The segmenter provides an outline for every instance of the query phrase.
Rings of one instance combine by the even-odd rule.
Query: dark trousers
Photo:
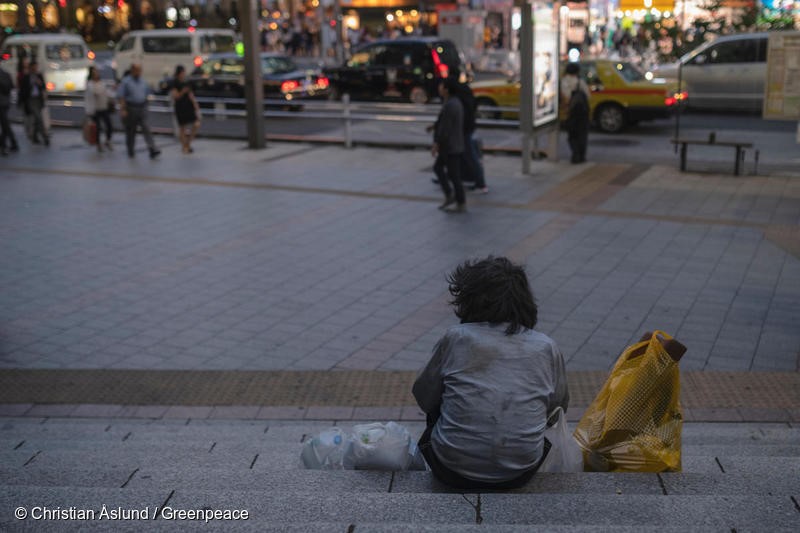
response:
[[[465,150],[462,156],[462,182],[474,182],[475,188],[482,188],[486,187],[483,167],[478,148],[477,142],[472,136],[472,134],[465,134],[464,139]]]
[[[146,143],[151,152],[157,150],[147,120],[147,106],[127,105],[127,115],[124,119],[126,139],[126,143],[129,155],[133,155],[135,146],[135,135],[138,127],[141,127]]]
[[[8,140],[10,148],[15,149],[18,145],[17,140],[11,127],[8,117],[9,106],[0,107],[0,151],[6,150],[6,141]]]
[[[544,461],[551,447],[551,443],[545,438],[543,454],[537,463],[531,468],[512,480],[496,483],[469,479],[453,471],[441,463],[433,451],[430,441],[431,434],[435,423],[429,415],[427,427],[418,442],[418,446],[433,474],[439,481],[451,487],[468,490],[502,490],[515,489],[523,486],[528,483]]]
[[[461,162],[462,154],[444,154],[440,152],[434,164],[434,171],[441,187],[446,197],[449,198],[453,196],[453,190],[454,188],[456,202],[461,205],[465,204],[465,195],[463,185],[461,179]],[[452,182],[452,190],[450,185]]]
[[[574,163],[582,162],[586,161],[586,154],[588,142],[588,127],[584,128],[578,128],[568,131],[568,141],[572,154],[571,161]]]
[[[93,116],[92,114],[92,119],[96,126],[97,130],[97,138],[98,146],[101,142],[101,132],[105,130],[106,140],[110,143],[112,136],[112,125],[109,111],[105,110],[99,111],[98,109]]]
[[[44,125],[43,112],[45,105],[44,101],[42,99],[32,98],[29,104],[30,113],[32,117],[32,122],[33,126],[32,133],[32,140],[35,142],[39,140],[41,134],[41,138],[45,141],[48,141],[48,133]]]

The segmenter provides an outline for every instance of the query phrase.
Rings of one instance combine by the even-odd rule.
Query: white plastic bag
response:
[[[410,453],[412,442],[408,430],[403,426],[394,422],[384,424],[376,422],[368,424],[354,425],[350,443],[344,455],[344,469],[397,471],[408,469],[412,457]]]
[[[580,448],[569,430],[565,415],[561,407],[557,407],[548,419],[557,416],[556,424],[546,429],[544,435],[550,442],[552,446],[546,458],[537,472],[583,472],[583,456]]]
[[[306,441],[303,445],[301,453],[301,458],[304,464],[307,469],[340,470],[344,468],[343,464],[343,460],[346,450],[349,445],[349,440],[345,434],[340,428],[334,427],[324,431],[318,435]]]

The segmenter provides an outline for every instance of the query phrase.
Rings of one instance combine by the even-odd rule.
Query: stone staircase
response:
[[[431,531],[442,532],[490,530],[505,531],[800,531],[800,428],[787,424],[752,424],[688,423],[684,426],[682,474],[540,474],[521,490],[499,493],[461,494],[435,482],[428,472],[305,471],[299,461],[301,441],[333,423],[316,421],[283,421],[0,418],[0,531],[145,530],[181,530],[359,532]],[[105,520],[81,521],[14,519],[18,506],[31,513],[34,508],[93,509],[98,517],[104,504],[107,510],[136,510],[150,522]],[[249,519],[237,521],[167,520],[159,510],[199,510],[248,510]],[[421,423],[407,423],[414,437],[422,431]]]

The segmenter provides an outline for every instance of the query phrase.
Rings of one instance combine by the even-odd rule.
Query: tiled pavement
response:
[[[622,163],[580,165],[534,163],[534,176],[521,176],[517,157],[486,156],[491,194],[469,197],[469,214],[451,217],[435,209],[440,194],[430,182],[430,157],[427,152],[273,144],[265,151],[247,151],[237,142],[199,140],[193,157],[181,156],[168,139],[161,159],[152,163],[143,152],[130,161],[121,150],[101,156],[82,146],[77,133],[61,129],[51,150],[30,146],[0,166],[0,365],[6,369],[279,370],[418,370],[444,328],[457,320],[447,306],[446,273],[465,258],[504,253],[526,264],[540,307],[540,329],[556,338],[572,371],[608,370],[622,347],[647,329],[659,328],[677,336],[691,348],[680,364],[685,371],[797,371],[800,348],[800,184],[797,179],[681,174],[673,168]]]

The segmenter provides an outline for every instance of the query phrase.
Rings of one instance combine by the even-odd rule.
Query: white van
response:
[[[196,67],[201,66],[209,54],[236,51],[236,39],[233,31],[224,29],[198,29],[191,27],[186,29],[154,30],[138,30],[127,33],[116,46],[112,64],[116,77],[120,78],[130,67],[132,63],[142,64],[142,77],[150,86],[155,88],[161,80],[172,75],[177,65],[182,65],[190,72]]]
[[[12,79],[16,79],[16,70],[20,59],[26,57],[30,60],[35,60],[39,67],[39,71],[44,77],[49,92],[64,92],[81,91],[85,90],[88,74],[88,69],[92,62],[93,53],[89,51],[85,42],[80,36],[68,34],[19,34],[6,38],[0,51],[4,61],[0,62],[1,67],[12,75]]]

